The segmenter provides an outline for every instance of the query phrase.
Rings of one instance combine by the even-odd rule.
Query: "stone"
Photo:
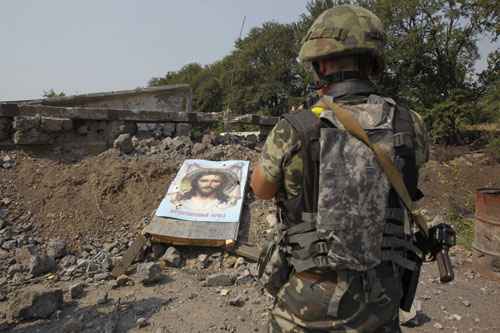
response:
[[[29,273],[34,277],[36,277],[50,272],[54,272],[56,269],[56,263],[53,257],[50,257],[46,255],[33,255],[30,260],[28,267]]]
[[[190,137],[191,135],[192,125],[188,123],[180,123],[176,124],[176,130],[175,135],[179,137],[183,136]]]
[[[25,269],[25,267],[23,265],[19,264],[14,264],[9,267],[7,271],[8,276],[11,277],[15,275],[16,273],[20,273],[24,271]]]
[[[57,239],[53,239],[48,242],[47,247],[47,255],[56,259],[62,258],[66,253],[66,241]]]
[[[120,287],[128,285],[132,283],[132,280],[126,275],[120,275],[116,280],[118,288],[119,287]]]
[[[213,273],[215,274],[208,275],[206,279],[206,286],[209,287],[221,287],[230,286],[234,285],[236,279],[235,275],[227,273]]]
[[[246,263],[245,259],[242,257],[238,257],[236,260],[235,265],[234,263],[234,268],[238,268],[245,265]]]
[[[147,320],[144,318],[142,317],[137,319],[136,323],[139,328],[142,328],[148,326],[149,324]]]
[[[3,229],[7,224],[5,220],[0,216],[0,229]]]
[[[182,258],[180,252],[174,247],[169,247],[161,258],[161,260],[165,262],[167,264],[172,267],[180,267],[182,263]]]
[[[49,318],[53,313],[62,308],[63,302],[63,291],[60,289],[56,289],[52,290],[31,290],[22,292],[12,300],[9,306],[9,318],[14,319],[26,320],[33,319],[42,319]]]
[[[208,145],[201,143],[195,143],[192,148],[192,153],[193,155],[197,155],[202,153],[207,150],[208,146]]]
[[[64,256],[59,262],[59,265],[64,268],[67,268],[76,264],[77,262],[77,258],[73,255],[66,255],[68,256]]]
[[[278,220],[276,214],[268,214],[266,217],[266,221],[269,226],[270,227],[272,228],[278,224]]]
[[[40,126],[43,131],[50,132],[70,131],[73,127],[73,123],[71,119],[64,118],[46,117],[41,117],[41,121]]]
[[[236,280],[236,284],[238,285],[242,285],[247,284],[254,282],[254,278],[250,271],[247,269],[244,270],[244,271],[239,274]]]
[[[206,254],[199,254],[197,258],[198,266],[203,269],[208,267],[210,261],[209,260],[209,256]]]
[[[3,243],[1,247],[6,250],[12,250],[16,248],[18,244],[17,240],[8,240],[4,242]]]
[[[206,145],[213,145],[216,141],[216,137],[215,133],[210,133],[203,135],[203,136],[201,140],[201,144],[202,143]]]
[[[99,292],[97,296],[96,297],[96,303],[97,305],[101,305],[105,304],[109,302],[109,296],[108,292]]]
[[[80,282],[73,285],[69,287],[69,292],[71,299],[77,299],[81,298],[84,294],[85,290],[85,284]]]
[[[82,321],[74,319],[71,319],[64,323],[64,324],[62,329],[63,333],[77,333],[81,332],[84,329]]]
[[[108,272],[103,272],[105,273],[100,273],[95,275],[94,278],[95,281],[103,281],[109,279],[111,276],[112,275]]]
[[[142,263],[137,266],[137,278],[138,276],[140,282],[146,285],[148,284],[152,284],[157,282],[162,279],[161,269],[160,265],[157,263]]]
[[[130,134],[120,134],[113,144],[113,147],[120,150],[121,153],[128,154],[132,152],[133,152],[134,148]]]
[[[10,257],[10,255],[8,251],[1,248],[0,249],[0,260],[4,260]]]
[[[229,304],[233,306],[240,307],[242,307],[245,303],[244,298],[239,295],[229,300]]]
[[[224,258],[223,265],[226,268],[230,268],[234,267],[236,262],[236,258],[232,256],[227,256],[229,257]]]
[[[438,323],[436,323],[432,326],[435,328],[441,330],[444,328],[442,324]]]
[[[152,243],[151,247],[152,253],[154,259],[158,259],[160,258],[166,253],[167,247],[165,244],[161,243]]]

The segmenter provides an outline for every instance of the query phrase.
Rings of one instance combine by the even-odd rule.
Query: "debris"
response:
[[[209,256],[206,254],[199,254],[197,258],[198,264],[201,269],[207,268],[209,264]]]
[[[121,153],[127,154],[131,153],[134,149],[134,147],[131,136],[130,134],[120,134],[113,144],[113,147],[119,149]]]
[[[33,255],[30,260],[28,267],[29,272],[32,276],[36,277],[50,272],[54,272],[56,269],[56,263],[53,257],[45,255]]]
[[[151,247],[153,256],[154,259],[158,259],[162,257],[165,253],[167,249],[167,247],[165,244],[161,243],[152,243]]]
[[[231,291],[227,289],[223,289],[220,291],[220,295],[223,296],[227,296],[230,292]]]
[[[236,268],[236,269],[240,267],[245,265],[246,263],[245,259],[242,257],[238,257],[236,260],[235,265],[234,263],[234,268]]]
[[[84,293],[85,285],[84,283],[78,283],[73,285],[69,288],[69,292],[71,299],[78,299],[82,297]]]
[[[63,330],[62,328],[63,333],[80,333],[83,329],[83,325],[81,321],[74,319],[70,319],[70,320],[66,322],[63,326]]]
[[[435,328],[440,330],[444,329],[443,325],[439,324],[441,323],[436,323],[432,326]]]
[[[12,319],[18,319],[22,320],[46,318],[50,317],[53,313],[62,307],[63,303],[63,293],[61,289],[56,289],[52,290],[32,290],[23,292],[13,299],[9,306],[9,317]]]
[[[241,285],[251,283],[254,281],[254,278],[250,271],[247,269],[243,270],[238,276],[236,280],[236,284],[239,285]]]
[[[239,295],[230,300],[229,303],[230,305],[238,307],[242,307],[245,303],[244,298]]]
[[[182,263],[182,258],[180,252],[174,247],[169,247],[164,254],[161,259],[163,261],[167,264],[172,267],[180,267]]]
[[[161,269],[160,265],[157,263],[142,263],[137,266],[137,275],[141,283],[146,284],[152,284],[157,282],[162,278]]]
[[[65,241],[56,239],[53,239],[48,242],[47,247],[47,255],[56,259],[63,257],[66,253],[65,254],[66,248],[66,243]]]
[[[60,260],[59,265],[64,268],[67,268],[77,263],[77,259],[75,256],[71,255],[67,255]]]
[[[139,328],[142,328],[148,326],[149,324],[147,320],[144,318],[142,317],[137,319],[136,323]]]
[[[96,304],[99,305],[103,305],[109,302],[109,296],[108,292],[99,292],[96,298]]]
[[[225,273],[216,273],[208,276],[207,275],[206,282],[206,286],[209,287],[219,287],[230,286],[234,285],[236,278],[233,274]]]
[[[232,256],[228,256],[224,258],[223,264],[225,268],[230,268],[234,267],[236,262],[236,258]]]
[[[126,275],[120,275],[116,280],[118,288],[119,287],[125,286],[131,284],[132,282],[132,280]]]
[[[95,281],[103,281],[109,279],[111,276],[112,275],[108,272],[103,272],[105,273],[100,273],[95,275],[94,278]]]

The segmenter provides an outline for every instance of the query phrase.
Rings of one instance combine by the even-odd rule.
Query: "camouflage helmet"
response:
[[[375,72],[380,72],[383,67],[384,30],[383,25],[379,18],[370,11],[364,8],[350,5],[343,5],[326,10],[316,19],[305,36],[299,55],[299,60],[304,63],[310,63],[325,58],[336,56],[362,54],[368,54],[372,56],[376,64]]]

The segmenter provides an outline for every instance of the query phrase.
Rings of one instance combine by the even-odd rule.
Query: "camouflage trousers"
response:
[[[372,271],[369,278],[359,273],[337,272],[331,272],[321,276],[320,281],[316,278],[307,278],[307,274],[293,274],[285,285],[281,288],[276,297],[276,302],[270,314],[269,327],[269,333],[287,332],[294,333],[338,332],[361,333],[394,333],[401,332],[399,321],[399,306],[402,295],[402,290],[400,278],[392,264],[384,263]]]

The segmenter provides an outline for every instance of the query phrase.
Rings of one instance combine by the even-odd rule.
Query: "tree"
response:
[[[60,91],[62,92],[57,93],[54,89],[49,89],[51,90],[45,91],[43,93],[43,97],[48,98],[58,97],[62,97],[66,96],[64,92]]]
[[[291,25],[269,22],[260,27],[252,29],[247,37],[236,42],[236,49],[230,57],[231,71],[224,73],[227,77],[223,80],[227,85],[226,104],[232,109],[240,113],[252,113],[273,114],[277,115],[288,111],[290,104],[294,102],[293,98],[303,95],[305,89],[302,78],[299,73],[301,69],[295,58],[298,51],[293,26]]]

